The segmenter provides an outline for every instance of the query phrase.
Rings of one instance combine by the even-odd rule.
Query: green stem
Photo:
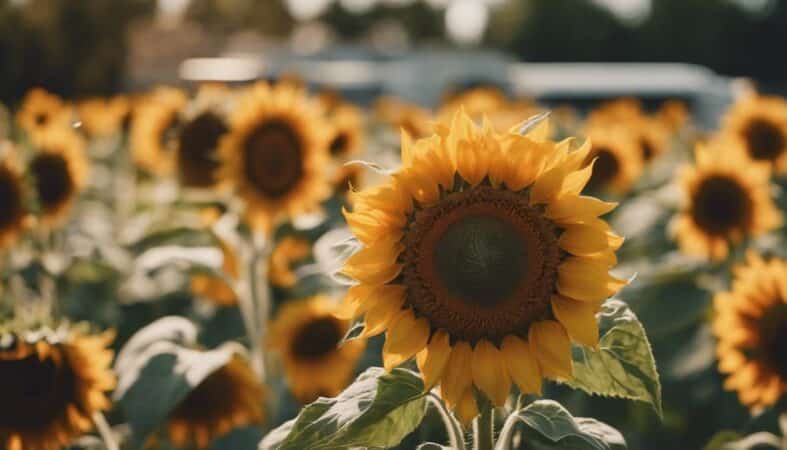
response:
[[[474,445],[473,450],[494,450],[494,408],[490,405],[482,405],[481,413],[474,423]]]
[[[439,397],[431,392],[427,395],[427,400],[432,404],[439,413],[446,429],[449,440],[449,444],[451,448],[464,450],[466,447],[464,436],[461,426],[452,416]]]

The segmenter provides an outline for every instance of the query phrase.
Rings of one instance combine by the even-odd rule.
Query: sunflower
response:
[[[594,124],[588,127],[585,132],[588,138],[593,144],[587,162],[595,159],[593,173],[588,183],[588,188],[597,191],[610,191],[621,194],[626,193],[637,180],[642,171],[642,150],[635,133],[623,126],[618,126]]]
[[[55,226],[64,219],[72,205],[87,181],[88,161],[85,152],[85,142],[76,132],[69,128],[52,128],[41,134],[36,145],[36,151],[28,165],[28,172],[34,181],[35,192],[38,203],[39,215],[43,224],[49,226]]]
[[[767,164],[749,161],[740,151],[731,148],[738,142],[717,140],[710,143],[710,147],[698,146],[695,152],[695,164],[683,167],[677,176],[684,197],[683,208],[675,223],[675,232],[680,248],[686,253],[718,261],[726,259],[730,244],[739,242],[745,237],[754,237],[779,226],[782,218],[769,195],[769,180],[770,172]]]
[[[671,131],[675,132],[684,127],[690,121],[690,114],[687,106],[684,101],[676,100],[668,100],[661,105],[657,111],[655,118],[664,126]]]
[[[224,161],[221,171],[221,178],[233,184],[246,204],[246,216],[253,228],[267,230],[284,215],[292,217],[315,210],[319,207],[319,203],[330,195],[330,185],[325,173],[325,166],[329,162],[328,147],[329,132],[326,128],[322,112],[317,103],[306,97],[304,92],[289,85],[270,85],[261,81],[246,93],[231,116],[230,132],[221,139],[220,153]]]
[[[0,154],[0,186],[0,251],[6,249],[13,243],[24,228],[28,217],[25,202],[25,190],[22,175],[13,156],[9,153],[4,155]]]
[[[341,104],[331,111],[328,119],[333,127],[333,129],[328,148],[332,157],[337,158],[343,158],[361,152],[364,144],[363,115],[359,109],[349,104]]]
[[[642,117],[645,115],[640,101],[634,98],[621,98],[611,101],[605,102],[595,108],[588,114],[587,121],[590,125],[598,123],[605,124],[611,124],[630,121],[630,120]]]
[[[0,446],[8,450],[57,450],[69,445],[72,440],[93,429],[93,414],[109,409],[110,403],[105,393],[115,387],[115,377],[109,368],[114,354],[108,347],[113,338],[113,334],[89,335],[75,329],[59,332],[12,333],[4,335],[0,349],[0,395],[3,400],[3,407],[0,411]]]
[[[775,404],[787,390],[787,294],[787,261],[776,258],[766,261],[754,253],[749,253],[746,263],[734,269],[734,280],[731,291],[717,293],[714,299],[715,316],[712,329],[718,339],[717,350],[720,371],[729,375],[724,384],[725,389],[737,391],[741,402],[754,409]]]
[[[643,116],[625,124],[633,135],[639,149],[642,161],[647,163],[669,150],[670,140],[671,134],[668,128],[659,120],[647,116]]]
[[[787,101],[776,97],[754,96],[739,101],[732,106],[723,119],[723,132],[740,139],[744,145],[746,154],[754,161],[771,163],[774,173],[787,173]]]
[[[382,96],[376,101],[374,107],[374,113],[377,119],[381,122],[397,129],[403,129],[412,136],[417,137],[421,137],[427,135],[431,128],[432,114],[427,110],[417,105],[399,99],[394,97]]]
[[[113,135],[123,130],[124,124],[130,113],[131,107],[131,103],[127,97],[121,96],[116,96],[108,99],[102,98],[93,98],[82,101],[77,106],[77,112],[83,128],[88,136],[93,137],[108,136]]]
[[[236,428],[248,425],[260,425],[265,420],[262,405],[265,394],[264,389],[247,363],[242,358],[235,356],[225,365],[209,375],[197,386],[189,394],[170,414],[168,424],[169,439],[176,447],[187,448],[192,444],[198,449],[206,449],[212,440]]]
[[[58,96],[50,93],[41,88],[34,88],[27,93],[22,101],[21,107],[16,116],[16,123],[35,141],[39,134],[52,126],[67,126],[70,114],[69,108],[65,102]]]
[[[309,256],[311,251],[311,246],[309,242],[303,239],[292,236],[286,236],[278,242],[271,253],[268,273],[268,277],[272,285],[283,288],[289,288],[295,285],[297,280],[295,274],[292,270],[293,264],[303,260]]]
[[[220,306],[229,307],[237,304],[237,298],[232,288],[226,284],[224,280],[212,275],[202,274],[198,274],[191,277],[190,286],[191,292],[195,295],[206,299]],[[218,244],[223,256],[222,270],[230,279],[236,279],[239,275],[239,263],[237,255],[235,251],[228,242],[219,239]]]
[[[179,114],[188,99],[181,91],[168,88],[160,88],[152,93],[146,98],[139,101],[135,108],[130,133],[130,146],[134,162],[143,169],[154,174],[163,175],[171,173],[175,162],[175,151],[177,131],[181,124]]]
[[[335,302],[325,297],[318,296],[286,303],[282,306],[270,328],[270,345],[281,357],[286,378],[294,397],[303,403],[309,403],[321,396],[333,397],[337,395],[348,385],[355,370],[356,364],[365,348],[365,341],[361,340],[350,341],[339,347],[339,343],[350,327],[350,321],[333,316],[337,311]]]
[[[414,142],[403,133],[402,150],[403,165],[384,184],[354,194],[354,210],[344,214],[351,229],[363,247],[346,262],[341,273],[358,281],[348,292],[339,315],[348,318],[364,314],[364,338],[387,331],[383,352],[384,367],[389,370],[414,356],[427,388],[440,384],[441,396],[466,424],[477,413],[473,385],[482,390],[497,406],[506,402],[512,379],[525,393],[540,393],[542,378],[567,379],[572,374],[570,341],[596,347],[599,332],[594,314],[603,302],[626,283],[608,274],[622,241],[599,216],[611,211],[616,205],[580,194],[594,169],[585,163],[591,150],[590,143],[571,151],[571,139],[558,143],[544,139],[549,126],[543,123],[524,137],[516,132],[519,127],[498,135],[487,122],[479,129],[467,115],[457,114],[450,124],[439,124],[436,135]]]

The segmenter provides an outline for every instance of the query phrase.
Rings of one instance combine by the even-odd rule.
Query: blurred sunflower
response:
[[[25,203],[25,191],[23,179],[14,156],[10,152],[3,154],[0,150],[0,251],[4,250],[10,246],[24,229],[28,215]]]
[[[226,284],[224,280],[212,275],[202,274],[192,275],[190,282],[190,286],[191,292],[195,295],[210,301],[220,306],[229,307],[237,304],[237,298],[232,288]],[[235,251],[228,242],[219,239],[218,244],[223,256],[222,271],[229,277],[235,280],[239,275],[238,258]]]
[[[634,98],[620,98],[615,100],[604,102],[595,108],[588,114],[587,123],[591,125],[596,124],[602,124],[606,125],[623,123],[643,117],[644,113],[641,102]]]
[[[38,138],[39,134],[45,131],[52,126],[59,127],[68,125],[70,113],[68,105],[58,96],[50,93],[41,88],[34,88],[27,93],[22,101],[20,109],[16,114],[16,122],[34,141]]]
[[[675,132],[682,128],[689,122],[690,114],[685,102],[678,100],[668,100],[660,106],[656,113],[655,119],[657,120],[670,131]]]
[[[332,110],[328,118],[333,128],[332,134],[329,145],[329,151],[332,157],[337,158],[345,158],[350,155],[357,154],[363,150],[364,140],[363,117],[362,112],[357,108],[348,104],[342,104]]]
[[[532,102],[526,99],[510,101],[503,91],[495,87],[484,86],[470,89],[450,95],[445,99],[437,115],[444,120],[450,120],[451,117],[462,109],[473,119],[479,123],[486,116],[496,129],[508,129],[521,122],[525,119],[541,112],[539,107]]]
[[[0,385],[0,396],[3,400],[3,407],[0,411],[0,446],[8,450],[56,450],[66,447],[76,438],[93,429],[93,415],[111,407],[106,393],[115,387],[115,377],[110,368],[113,354],[108,347],[113,338],[113,334],[92,335],[86,334],[75,328],[68,330],[48,333],[34,332],[6,334],[0,342],[0,371],[2,378]]]
[[[338,316],[348,318],[364,314],[364,338],[387,331],[383,352],[384,365],[389,370],[414,356],[428,388],[440,383],[441,396],[466,424],[477,414],[473,384],[498,405],[505,403],[513,380],[524,393],[540,393],[542,378],[567,379],[572,375],[571,340],[591,347],[597,345],[598,331],[595,314],[601,303],[626,284],[608,274],[616,262],[615,251],[623,242],[599,216],[611,211],[616,205],[580,194],[594,169],[585,163],[592,148],[589,142],[572,152],[570,139],[556,144],[543,138],[549,127],[543,123],[525,137],[513,131],[500,136],[487,123],[480,129],[465,114],[457,114],[451,123],[437,125],[437,135],[414,142],[404,133],[402,143],[403,166],[383,185],[353,194],[354,210],[345,214],[348,224],[364,247],[348,259],[341,273],[358,281],[348,292]]]
[[[739,101],[733,105],[724,117],[722,133],[726,133],[736,137],[743,142],[746,153],[752,160],[760,162],[769,162],[772,166],[774,173],[787,173],[787,101],[777,97],[753,96]]]
[[[149,172],[158,175],[164,175],[172,172],[175,161],[176,139],[180,125],[180,113],[187,101],[185,94],[178,90],[169,88],[160,88],[139,101],[135,108],[130,133],[130,146],[134,162],[140,167]]]
[[[295,285],[297,281],[296,276],[292,269],[293,264],[303,260],[309,256],[311,251],[311,245],[307,240],[291,236],[284,236],[275,246],[270,256],[268,276],[270,283],[274,286],[285,288],[289,288]]]
[[[350,321],[335,317],[336,303],[325,297],[317,297],[284,303],[270,327],[270,347],[279,354],[282,360],[286,378],[293,394],[298,401],[308,404],[320,396],[332,397],[337,395],[348,385],[355,370],[357,362],[365,347],[365,341],[361,340],[350,341],[339,347],[339,343],[349,329]]]
[[[781,214],[770,197],[770,172],[767,164],[749,161],[741,152],[729,148],[736,142],[716,140],[710,143],[710,147],[698,146],[695,152],[695,165],[683,167],[677,176],[684,198],[684,206],[675,223],[675,234],[681,249],[685,253],[718,261],[726,259],[730,244],[737,243],[745,237],[753,237],[778,227],[782,220]]]
[[[82,101],[77,106],[77,112],[83,128],[86,134],[91,137],[111,136],[117,133],[123,131],[124,124],[130,114],[131,106],[130,100],[124,96],[116,96],[108,99],[102,98],[93,98]]]
[[[38,213],[41,221],[45,226],[55,226],[64,219],[82,189],[87,182],[88,170],[88,160],[85,154],[85,142],[76,132],[69,128],[52,128],[40,135],[36,147],[36,151],[29,162],[27,171],[32,177],[39,209]]]
[[[206,449],[212,440],[236,428],[248,425],[261,425],[264,421],[264,413],[262,405],[265,395],[264,389],[247,363],[237,355],[225,365],[209,375],[197,386],[189,394],[173,411],[169,416],[168,427],[170,441],[179,448],[191,448],[192,445],[198,449]]]
[[[622,126],[602,125],[597,124],[589,126],[584,132],[592,144],[592,150],[588,156],[587,163],[595,159],[593,173],[588,183],[588,188],[598,192],[606,190],[621,194],[628,192],[633,184],[637,181],[642,171],[642,164],[641,149],[634,133]]]
[[[661,121],[645,116],[633,122],[631,128],[637,142],[643,162],[648,162],[669,150],[670,140],[670,131]]]
[[[787,261],[776,258],[766,262],[755,253],[749,253],[746,263],[735,268],[732,289],[727,292],[719,292],[714,299],[715,315],[713,325],[714,333],[718,339],[717,350],[720,371],[728,375],[723,387],[737,391],[741,402],[748,407],[757,408],[773,405],[787,390]]]
[[[374,105],[374,114],[379,121],[397,129],[403,129],[412,136],[417,137],[422,137],[428,134],[431,128],[432,115],[429,111],[417,105],[392,97],[383,96],[378,98]]]
[[[300,90],[289,85],[272,85],[262,82],[257,84],[241,98],[231,118],[230,132],[221,139],[220,152],[224,162],[220,172],[221,178],[233,184],[246,204],[246,216],[251,226],[258,229],[267,230],[283,216],[292,217],[318,209],[320,202],[330,195],[330,186],[324,169],[329,161],[328,146],[329,132],[320,108]]]

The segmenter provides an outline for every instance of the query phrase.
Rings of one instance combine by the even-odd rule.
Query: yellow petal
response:
[[[545,212],[545,216],[559,223],[576,223],[585,221],[606,214],[616,207],[617,203],[604,202],[594,197],[571,195],[566,195],[547,205]]]
[[[398,317],[396,321],[391,323],[382,349],[384,366],[387,372],[409,359],[426,346],[430,329],[428,323],[424,318],[416,319],[413,311],[409,309]]]
[[[401,264],[392,264],[385,266],[378,264],[355,265],[348,261],[342,269],[341,272],[345,275],[366,284],[375,285],[379,285],[387,283],[391,281],[398,276],[402,268]]]
[[[479,413],[472,387],[464,392],[454,410],[456,416],[460,422],[465,428],[469,427],[472,421]]]
[[[594,302],[584,302],[566,298],[555,294],[551,299],[552,309],[555,316],[564,327],[572,340],[586,346],[593,348],[597,347],[599,336],[598,326],[595,315],[598,308]]]
[[[438,383],[444,371],[451,353],[450,340],[450,336],[443,330],[437,330],[432,336],[425,349],[421,350],[417,355],[416,359],[417,365],[424,381],[425,389],[428,391]]]
[[[548,320],[544,320],[532,324],[529,331],[528,340],[535,355],[544,376],[548,378],[557,379],[566,379],[570,378],[572,374],[571,355],[571,345],[569,337],[562,325],[556,321]]]
[[[561,191],[562,185],[566,175],[565,169],[561,166],[557,166],[548,170],[536,179],[531,189],[530,198],[530,204],[538,204],[550,202],[558,196]]]
[[[513,335],[508,335],[503,339],[501,351],[509,373],[513,380],[517,385],[522,393],[531,394],[541,394],[542,390],[542,373],[534,354],[530,347],[529,343]]]
[[[598,301],[608,298],[618,292],[627,282],[611,276],[608,272],[608,267],[604,262],[588,258],[578,257],[570,257],[563,261],[558,268],[558,292],[563,295],[577,300]]]
[[[481,149],[479,149],[477,143],[465,140],[458,142],[456,156],[457,172],[469,183],[474,186],[480,183],[486,175],[488,169],[484,164],[485,159],[479,154]]]
[[[469,344],[464,341],[457,341],[451,351],[441,382],[441,396],[449,407],[453,409],[459,402],[462,396],[472,384],[472,375],[471,371],[472,355],[472,350]]]
[[[370,304],[366,301],[376,288],[376,286],[361,284],[349,288],[338,308],[334,311],[333,315],[338,318],[344,320],[351,320],[364,313]]]
[[[367,337],[374,336],[383,332],[394,319],[402,312],[401,308],[404,303],[406,288],[400,285],[389,285],[382,287],[375,292],[374,297],[369,299],[371,304],[364,318],[365,324],[361,337]]]
[[[586,185],[592,174],[593,165],[592,163],[582,169],[572,172],[567,175],[562,185],[560,196],[567,195],[579,195]]]
[[[472,371],[473,381],[478,388],[497,406],[503,406],[508,396],[510,390],[511,380],[505,365],[504,359],[496,346],[486,340],[482,340],[477,343],[473,352]]]
[[[588,224],[572,224],[566,226],[564,231],[559,238],[559,245],[565,250],[575,255],[590,255],[598,253],[611,248],[618,249],[622,244],[623,238],[616,235],[607,229],[599,229],[597,226]]]

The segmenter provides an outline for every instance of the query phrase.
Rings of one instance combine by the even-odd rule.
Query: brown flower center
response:
[[[648,139],[642,138],[639,142],[642,155],[644,161],[649,161],[655,156],[656,152],[654,147]]]
[[[49,153],[41,153],[34,158],[30,165],[30,171],[34,177],[36,190],[41,207],[45,211],[58,207],[68,200],[73,193],[75,188],[74,181],[69,170],[68,163],[62,155]]]
[[[77,381],[74,373],[66,363],[66,357],[57,363],[50,357],[41,360],[35,353],[20,359],[0,359],[0,396],[3,400],[3,408],[0,408],[0,429],[22,430],[44,432],[42,428],[51,424],[65,413],[68,405],[74,403],[77,395]]]
[[[45,113],[41,112],[35,114],[34,119],[34,123],[38,126],[42,126],[46,125],[49,119],[49,115]]]
[[[770,161],[774,160],[784,153],[787,142],[787,137],[779,126],[767,120],[760,118],[755,118],[750,121],[743,132],[747,145],[748,151],[751,157],[756,160],[765,160]]]
[[[749,224],[752,214],[752,202],[746,190],[735,180],[726,176],[716,175],[707,178],[700,183],[692,197],[691,217],[697,226],[711,235],[724,235],[735,229],[745,229]]]
[[[24,214],[24,209],[21,188],[17,176],[5,167],[0,167],[0,231],[16,226]]]
[[[769,366],[778,373],[783,380],[787,380],[787,304],[783,299],[779,299],[777,304],[766,311],[760,320],[759,326],[760,332],[760,340],[764,357]]]
[[[588,163],[594,158],[596,158],[591,177],[588,183],[589,189],[598,189],[605,188],[618,175],[620,168],[620,164],[617,157],[611,150],[602,147],[594,151]]]
[[[427,318],[433,328],[445,329],[455,338],[474,342],[484,337],[498,343],[508,334],[525,335],[531,322],[550,316],[550,298],[554,292],[561,254],[557,244],[556,230],[553,224],[544,218],[540,210],[528,205],[526,196],[485,186],[480,186],[468,190],[447,194],[436,204],[416,212],[405,238],[406,249],[401,256],[404,283],[407,287],[407,302],[419,315]]]
[[[318,359],[336,350],[339,342],[343,336],[341,324],[338,320],[332,317],[322,317],[311,321],[302,327],[296,334],[293,340],[291,350],[293,355],[297,358],[307,360],[311,360]]]
[[[263,196],[277,198],[285,195],[293,189],[301,179],[303,172],[303,151],[300,137],[290,124],[282,120],[271,120],[260,125],[246,139],[244,147],[244,155],[245,175],[249,183]]]
[[[329,146],[329,150],[332,156],[337,156],[344,155],[349,150],[350,138],[346,132],[338,132],[331,141]]]
[[[179,141],[178,163],[181,180],[184,185],[198,187],[210,187],[216,183],[216,172],[220,165],[216,152],[219,139],[229,130],[221,117],[211,112],[205,112],[187,123],[180,132]]]

